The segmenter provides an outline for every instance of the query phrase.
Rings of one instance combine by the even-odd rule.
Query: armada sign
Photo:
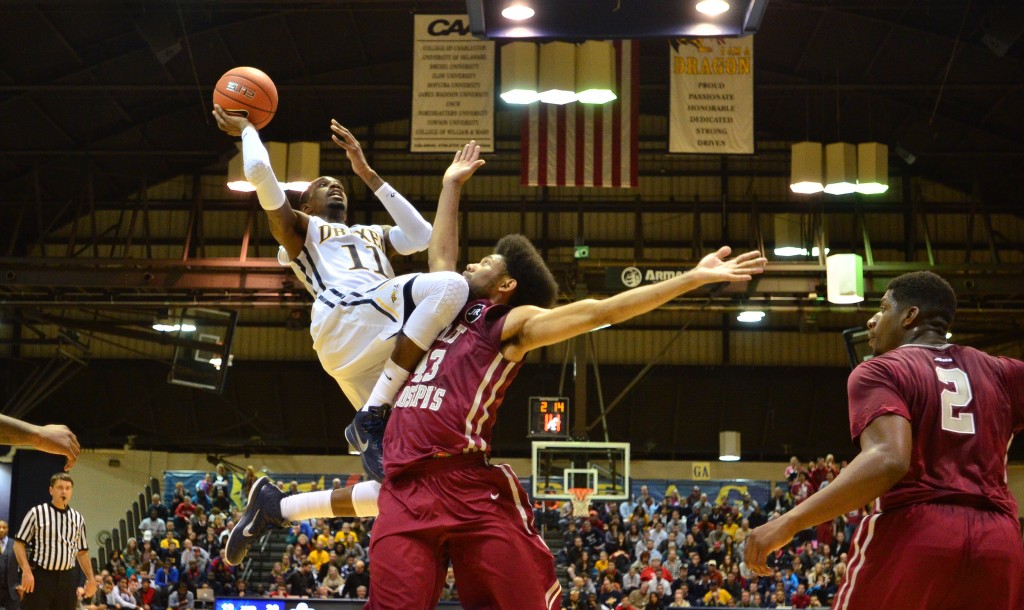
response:
[[[627,289],[636,287],[642,284],[652,284],[684,274],[689,269],[671,269],[630,266],[626,267],[606,267],[605,284],[608,289]]]

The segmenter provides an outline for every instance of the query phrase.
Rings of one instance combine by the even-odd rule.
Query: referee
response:
[[[15,554],[22,572],[22,588],[25,594],[22,606],[23,610],[75,610],[77,603],[78,576],[74,570],[76,559],[85,575],[84,596],[90,597],[95,593],[96,585],[89,557],[84,520],[81,514],[68,506],[73,493],[73,481],[68,473],[60,472],[51,477],[49,490],[52,500],[48,503],[35,506],[27,513],[15,538]]]

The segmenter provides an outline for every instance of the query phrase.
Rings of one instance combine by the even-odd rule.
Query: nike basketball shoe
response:
[[[391,408],[388,404],[381,406],[373,406],[357,412],[353,421],[345,430],[346,440],[360,452],[363,468],[367,475],[375,481],[382,483],[384,478],[382,441],[387,421]]]
[[[267,476],[263,476],[254,483],[249,493],[245,510],[230,533],[224,548],[227,564],[234,566],[240,565],[253,543],[257,541],[272,527],[286,527],[289,523],[284,520],[281,513],[280,504],[284,494],[273,484]]]

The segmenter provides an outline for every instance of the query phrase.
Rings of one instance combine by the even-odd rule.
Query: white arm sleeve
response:
[[[257,131],[254,127],[249,126],[242,131],[242,148],[244,171],[247,180],[256,187],[257,196],[261,206],[268,211],[276,210],[287,204],[287,199],[279,184],[271,166],[268,152],[262,144]]]
[[[404,255],[410,254],[426,249],[431,235],[432,227],[412,205],[399,193],[385,182],[375,193],[395,222],[397,226],[392,228],[389,234],[390,242],[397,252]]]

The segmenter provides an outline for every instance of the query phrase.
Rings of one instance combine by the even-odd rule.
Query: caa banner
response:
[[[410,148],[411,152],[429,152],[452,153],[470,140],[475,139],[483,152],[494,152],[493,126],[495,45],[493,41],[476,40],[470,33],[468,15],[416,15],[414,28],[413,91]]]
[[[741,38],[698,38],[676,39],[671,42],[670,81],[670,129],[669,152],[713,154],[752,154],[754,150],[753,105],[753,35]]]

